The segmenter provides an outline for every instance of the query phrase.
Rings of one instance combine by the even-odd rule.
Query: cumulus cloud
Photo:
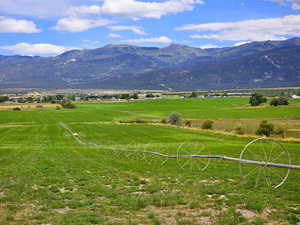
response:
[[[19,43],[15,45],[4,46],[0,46],[0,49],[2,49],[10,51],[17,54],[26,55],[55,55],[60,54],[68,50],[75,49],[72,47],[68,47],[56,45],[45,43],[34,44],[26,43],[22,42],[24,43]]]
[[[128,30],[140,35],[145,35],[148,33],[145,33],[141,27],[135,26],[123,26],[119,25],[121,26],[109,26],[108,28],[112,30],[113,31],[123,31]]]
[[[197,31],[203,33],[191,35],[190,38],[207,39],[213,39],[223,41],[253,41],[276,40],[281,40],[285,39],[290,36],[300,36],[300,15],[290,15],[285,17],[275,18],[259,19],[240,21],[236,22],[216,23],[194,24],[190,24],[175,28],[178,31]]]
[[[10,18],[8,18],[0,16],[0,33],[38,33],[42,31],[40,30],[39,30],[34,22],[27,20],[18,20]]]
[[[112,33],[111,33],[106,36],[109,38],[121,38],[122,36],[118,34]]]
[[[270,1],[278,3],[282,5],[290,5],[291,3],[292,9],[296,10],[300,10],[300,0],[270,0]]]
[[[123,42],[134,43],[172,43],[173,41],[173,40],[165,36],[161,36],[157,38],[144,38],[136,39],[126,40]]]
[[[127,17],[134,19],[145,18],[156,18],[158,19],[165,15],[170,14],[176,14],[184,11],[188,11],[193,10],[195,4],[204,4],[203,0],[169,0],[162,2],[147,2],[135,0],[120,0],[116,1],[108,0],[103,0],[103,5],[85,5],[72,7],[68,12],[74,15],[83,14],[106,14],[118,16]]]
[[[80,32],[93,28],[107,25],[113,23],[111,20],[105,19],[98,19],[94,20],[79,18],[72,17],[68,18],[59,19],[55,27],[53,27],[53,29],[61,31],[74,32]]]

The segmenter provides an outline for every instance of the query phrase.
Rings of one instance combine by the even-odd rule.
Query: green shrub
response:
[[[176,112],[172,112],[169,116],[169,123],[173,125],[181,125],[182,120],[181,115],[180,113]]]
[[[76,108],[76,106],[69,100],[63,100],[60,104],[63,108],[72,109]]]
[[[269,122],[265,120],[261,122],[256,132],[257,135],[264,135],[268,137],[273,133],[274,129],[274,124],[270,123],[267,123]]]
[[[274,132],[274,134],[281,136],[283,138],[285,138],[285,132],[284,128],[278,127],[280,128],[277,128]]]
[[[166,119],[162,119],[161,122],[161,123],[166,124],[167,122],[167,120]]]
[[[214,122],[211,120],[208,120],[204,121],[202,125],[202,129],[212,129],[213,125]]]
[[[234,129],[234,133],[241,135],[245,134],[244,133],[243,128],[240,126],[236,126]]]
[[[185,121],[185,126],[190,127],[191,127],[192,123],[191,125],[191,121]]]
[[[20,107],[17,107],[13,108],[13,111],[21,111],[21,108]]]

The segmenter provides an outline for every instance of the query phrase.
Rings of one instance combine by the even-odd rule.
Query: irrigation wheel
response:
[[[240,159],[257,161],[265,163],[282,164],[291,165],[291,158],[289,153],[283,145],[268,138],[258,138],[248,143],[240,153]],[[283,168],[273,167],[269,165],[265,165],[247,164],[240,161],[240,172],[243,180],[246,184],[253,185],[256,187],[260,185],[272,187],[277,188],[284,184],[288,177],[290,172],[290,168]]]
[[[177,162],[178,166],[182,169],[188,169],[198,171],[202,171],[206,170],[210,163],[211,159],[209,158],[203,157],[205,158],[199,158],[191,157],[191,155],[201,155],[206,148],[207,147],[203,144],[199,143],[183,143],[178,146],[177,151]]]

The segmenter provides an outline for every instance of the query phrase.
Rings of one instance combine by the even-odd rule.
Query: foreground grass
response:
[[[262,185],[255,189],[250,185],[241,182],[237,164],[218,160],[211,162],[210,166],[204,171],[200,171],[195,167],[189,167],[181,169],[176,160],[169,160],[165,163],[163,159],[149,157],[145,158],[123,153],[116,153],[98,148],[97,149],[79,145],[62,127],[56,124],[46,124],[42,125],[24,125],[23,127],[0,129],[1,134],[0,161],[1,166],[0,181],[0,223],[5,224],[164,224],[201,224],[205,223],[222,224],[262,224],[267,221],[279,221],[294,224],[299,220],[299,209],[300,196],[299,173],[293,172],[285,185],[279,189],[271,189]],[[131,147],[151,146],[152,150],[173,153],[181,142],[205,145],[203,153],[222,154],[230,156],[238,156],[240,150],[248,140],[244,139],[207,134],[175,128],[131,125],[96,125],[68,124],[72,129],[80,134],[83,140],[101,145]],[[298,144],[288,144],[287,147],[293,156],[294,162],[300,164]]]

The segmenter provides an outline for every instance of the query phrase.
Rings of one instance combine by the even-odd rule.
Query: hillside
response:
[[[173,44],[164,48],[131,46],[127,45],[108,45],[98,49],[82,50],[73,50],[54,57],[5,56],[0,56],[0,88],[101,88],[130,89],[172,89],[176,90],[189,89],[212,89],[293,86],[300,85],[300,37],[283,41],[254,42],[235,47],[208,49],[202,49],[183,45]]]

